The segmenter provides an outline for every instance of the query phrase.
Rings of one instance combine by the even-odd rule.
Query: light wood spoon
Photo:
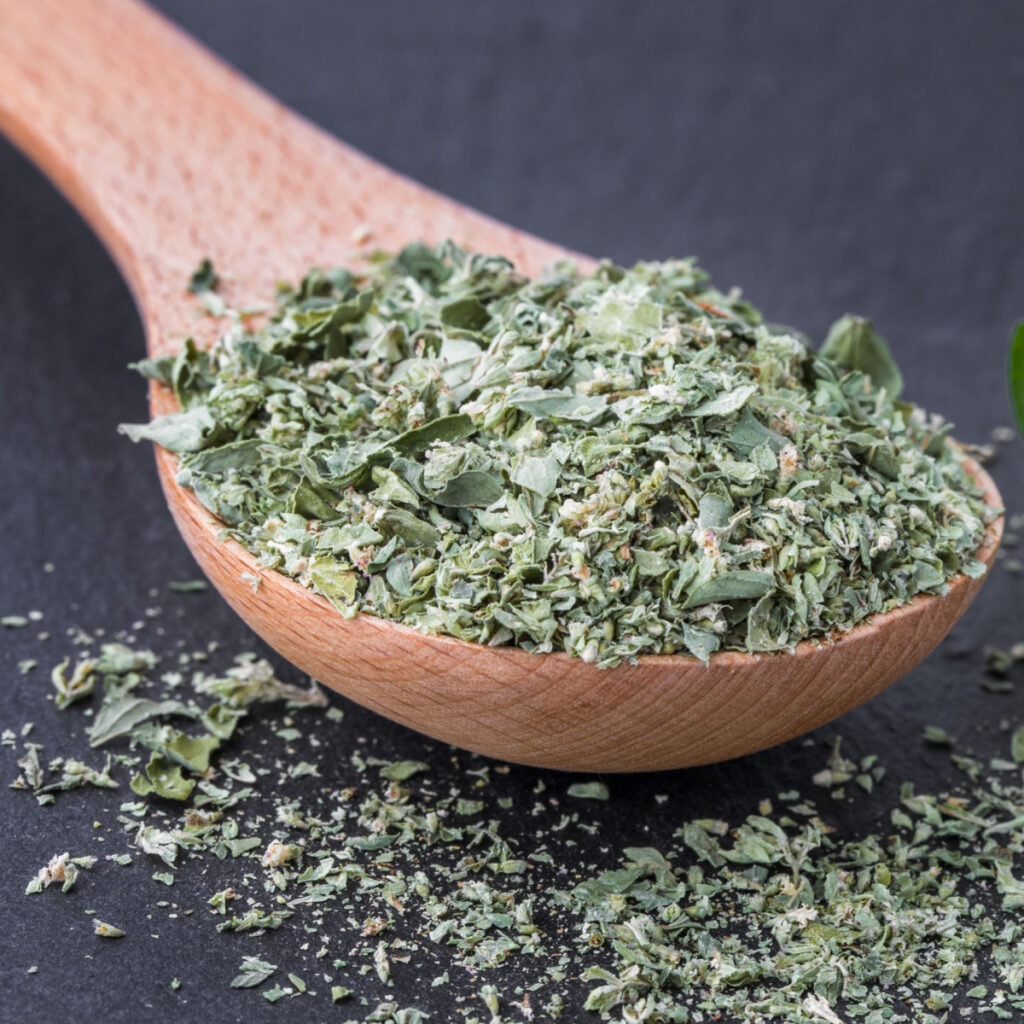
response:
[[[130,284],[144,322],[150,355],[175,351],[187,334],[209,342],[211,325],[200,319],[183,283],[204,256],[228,275],[227,298],[237,307],[268,302],[277,280],[294,280],[310,266],[341,265],[352,258],[356,234],[368,232],[373,245],[394,249],[413,239],[454,239],[474,249],[503,253],[534,274],[566,250],[508,227],[411,182],[335,140],[278,104],[152,11],[128,0],[0,0],[0,127],[46,172],[102,238]],[[792,654],[719,654],[707,666],[684,656],[645,657],[638,664],[604,671],[562,654],[532,655],[516,648],[493,648],[431,635],[365,615],[344,620],[328,603],[281,575],[261,571],[243,548],[217,539],[218,525],[190,492],[176,486],[174,460],[158,451],[159,474],[174,518],[201,567],[233,607],[268,643],[306,672],[367,707],[424,733],[495,758],[563,769],[598,771],[655,770],[724,760],[770,746],[815,728],[874,696],[913,668],[941,640],[973,598],[981,583],[959,576],[944,597],[924,597],[860,626],[832,643],[803,643]],[[996,520],[977,556],[991,564],[1002,528]],[[152,388],[152,413],[170,412],[174,400],[164,388]],[[971,468],[992,506],[1001,501],[991,480],[976,465]]]

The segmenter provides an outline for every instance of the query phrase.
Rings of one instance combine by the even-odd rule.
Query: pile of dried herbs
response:
[[[178,356],[140,363],[141,372],[174,389],[182,411],[125,430],[133,439],[150,439],[181,456],[180,479],[261,561],[325,595],[346,616],[361,611],[475,642],[517,645],[536,652],[563,650],[605,667],[646,654],[686,652],[705,660],[718,649],[773,651],[840,631],[924,592],[941,592],[955,573],[981,574],[984,567],[974,559],[988,515],[937,420],[898,400],[901,379],[881,338],[862,319],[843,318],[817,353],[794,333],[766,325],[757,311],[735,294],[720,294],[691,260],[639,264],[628,271],[606,263],[587,275],[562,265],[540,280],[524,279],[503,256],[469,254],[448,242],[432,250],[419,243],[372,263],[366,274],[311,272],[296,289],[283,289],[269,322],[253,331],[238,314],[210,353],[188,343]],[[213,312],[224,313],[208,264],[192,281]]]
[[[382,758],[372,739],[358,737],[316,689],[280,681],[266,662],[208,648],[158,656],[133,644],[79,636],[85,649],[53,667],[54,702],[85,734],[58,757],[34,744],[29,727],[0,736],[16,786],[38,802],[39,872],[24,881],[30,899],[65,899],[68,918],[93,913],[91,932],[124,945],[152,940],[109,911],[127,884],[158,919],[185,916],[202,935],[230,934],[222,984],[241,990],[238,999],[321,1000],[338,1021],[422,1024],[425,1004],[449,1007],[444,1019],[473,1024],[559,1019],[640,1022],[786,1021],[795,1024],[939,1024],[951,1015],[1010,1021],[1024,1013],[1024,878],[1024,726],[1013,732],[1004,757],[984,764],[953,753],[964,780],[955,791],[924,793],[889,783],[875,755],[852,757],[836,743],[808,785],[753,805],[743,821],[684,818],[672,793],[647,794],[651,807],[638,806],[631,780],[584,780],[504,766],[470,755]],[[843,801],[873,800],[879,831],[865,835],[845,834],[834,822]],[[65,800],[88,801],[91,827],[68,832],[54,817]],[[193,981],[175,977],[172,956],[164,984],[195,997]],[[605,829],[624,820],[635,845],[609,838]],[[663,822],[657,846],[641,841],[648,820]],[[924,739],[947,746],[950,737],[932,728]],[[26,661],[22,670],[45,683],[44,675]],[[87,911],[75,896],[88,884]],[[68,938],[69,958],[83,940]]]

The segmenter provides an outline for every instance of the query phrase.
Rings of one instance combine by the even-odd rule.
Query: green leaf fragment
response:
[[[359,574],[353,569],[326,556],[314,558],[310,563],[308,569],[309,580],[319,592],[336,604],[351,606],[356,602],[359,586]]]
[[[1011,756],[1014,762],[1020,764],[1024,764],[1024,725],[1020,725],[1013,733],[1011,739]]]
[[[479,300],[471,298],[455,300],[442,307],[440,313],[441,323],[446,327],[466,330],[474,332],[479,332],[487,325],[491,318],[487,309]]]
[[[129,734],[133,729],[152,718],[173,715],[191,716],[192,712],[178,700],[155,701],[150,699],[131,696],[126,697],[107,703],[102,706],[89,730],[90,746],[98,747],[117,737]]]
[[[177,853],[180,843],[180,836],[174,834],[146,824],[140,824],[136,832],[136,843],[144,853],[158,857],[169,867],[174,867]]]
[[[174,764],[163,755],[154,750],[143,772],[136,774],[131,783],[131,790],[141,796],[154,795],[177,801],[185,801],[191,796],[196,784],[194,779],[185,779],[180,764]]]
[[[112,924],[103,921],[95,917],[93,921],[94,933],[98,937],[111,939],[124,937],[125,933],[122,929]]]
[[[570,796],[583,799],[600,800],[608,800],[610,795],[608,787],[605,783],[598,781],[590,781],[586,782],[579,782],[571,784],[567,791]]]
[[[943,746],[950,747],[954,746],[955,742],[952,736],[942,727],[931,725],[926,725],[924,732],[924,739],[926,743],[936,746]]]
[[[705,400],[690,408],[684,410],[684,414],[688,416],[725,416],[737,413],[744,407],[747,402],[757,391],[756,385],[746,385]]]
[[[209,590],[209,583],[204,579],[196,579],[192,580],[170,581],[167,585],[172,592],[183,593],[204,592]]]
[[[451,478],[444,487],[432,494],[431,498],[437,505],[456,508],[475,507],[485,507],[495,503],[504,496],[504,486],[500,478],[492,473],[470,470]]]
[[[555,492],[560,477],[562,466],[554,456],[531,455],[525,454],[519,457],[514,464],[510,475],[512,482],[527,490],[545,498]]]
[[[218,736],[209,734],[193,736],[165,727],[151,737],[142,737],[143,742],[189,771],[198,774],[205,773],[210,766],[212,754],[219,748],[221,740]]]
[[[842,366],[861,371],[868,375],[876,387],[885,389],[890,398],[896,399],[902,390],[903,384],[902,376],[886,342],[874,329],[870,320],[847,314],[833,324],[820,351],[821,355]]]
[[[1011,403],[1019,431],[1024,435],[1024,319],[1015,326],[1011,336],[1008,361],[1008,380]]]
[[[277,966],[255,956],[247,956],[243,960],[238,973],[231,983],[231,988],[254,988],[262,984],[272,976],[277,970]]]
[[[200,720],[203,726],[214,736],[222,741],[230,739],[240,722],[247,716],[248,712],[243,708],[234,708],[224,704],[217,703],[208,707],[202,714]]]
[[[78,662],[69,678],[66,673],[70,665],[70,659],[65,659],[51,671],[51,680],[56,690],[56,703],[59,708],[64,709],[92,694],[95,681],[94,675],[97,663],[95,659],[87,658]]]
[[[362,851],[378,851],[392,846],[400,837],[395,833],[378,833],[370,836],[351,836],[347,838],[346,845]]]
[[[187,289],[196,295],[216,289],[218,282],[218,276],[210,259],[204,258],[190,277]]]
[[[217,425],[209,410],[201,405],[184,411],[165,414],[145,424],[120,424],[117,430],[134,442],[150,441],[176,454],[199,452],[204,446]]]
[[[687,609],[710,603],[722,603],[738,600],[755,600],[764,596],[776,586],[773,573],[747,570],[736,570],[713,578],[696,586],[690,593],[682,607]]]
[[[430,771],[430,765],[426,762],[414,760],[406,760],[388,763],[381,767],[380,772],[381,777],[393,781],[405,781],[416,775],[425,773]]]
[[[101,654],[95,663],[95,670],[100,673],[122,676],[135,672],[144,672],[155,667],[159,659],[152,651],[135,649],[120,643],[108,643],[101,646]]]
[[[60,778],[55,781],[35,788],[37,795],[47,794],[75,789],[88,785],[103,789],[118,789],[118,783],[110,774],[111,762],[109,758],[104,769],[95,769],[75,759],[68,758],[54,763],[51,767],[58,764],[61,772]]]

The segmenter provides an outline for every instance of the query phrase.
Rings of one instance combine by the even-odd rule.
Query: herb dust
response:
[[[924,593],[942,593],[955,574],[982,575],[985,566],[973,557],[992,513],[981,501],[942,422],[899,400],[902,379],[883,341],[865,320],[839,320],[818,353],[793,331],[769,326],[737,293],[720,294],[693,260],[641,263],[628,270],[604,263],[588,275],[562,265],[540,280],[526,280],[501,256],[472,254],[446,242],[433,250],[419,243],[373,261],[365,273],[312,271],[296,288],[283,288],[269,321],[255,331],[224,307],[208,262],[190,284],[211,312],[231,316],[231,325],[209,353],[188,342],[179,355],[137,364],[142,373],[175,390],[181,411],[123,430],[134,440],[150,439],[180,456],[180,480],[260,561],[326,596],[345,616],[365,612],[464,640],[570,653],[606,668],[648,654],[686,653],[706,661],[717,650],[777,651],[840,632]]]

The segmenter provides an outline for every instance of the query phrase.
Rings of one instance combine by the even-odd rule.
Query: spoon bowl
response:
[[[271,569],[253,579],[253,557],[235,542],[217,539],[218,524],[192,494],[177,487],[175,458],[162,451],[158,455],[159,472],[176,522],[203,570],[237,612],[269,644],[310,675],[376,712],[449,743],[502,760],[575,771],[616,772],[661,770],[715,762],[757,751],[810,731],[872,698],[914,668],[945,636],[979,591],[982,581],[958,575],[945,595],[926,595],[864,622],[832,641],[804,641],[791,652],[759,654],[727,652],[712,655],[708,666],[688,655],[644,656],[636,663],[603,670],[564,653],[535,654],[513,647],[490,647],[419,631],[365,614],[346,620],[323,598]],[[1002,520],[993,523],[977,556],[990,565],[998,546]],[[990,478],[974,463],[969,468],[992,505],[1000,498]]]
[[[366,246],[393,250],[416,238],[432,243],[449,237],[472,249],[504,253],[529,275],[559,258],[585,259],[447,199],[375,163],[285,109],[143,5],[127,0],[62,3],[58,0],[0,0],[0,126],[55,182],[106,243],[132,288],[144,323],[150,356],[176,351],[186,336],[209,343],[218,325],[195,317],[194,299],[183,286],[201,258],[211,258],[222,274],[222,292],[235,309],[264,303],[279,279],[295,279],[311,265],[345,265],[365,256]],[[637,771],[682,767],[740,756],[811,730],[871,698],[910,670],[934,648],[971,602],[982,581],[957,576],[943,596],[924,596],[827,641],[801,643],[791,654],[715,654],[707,666],[688,656],[657,656],[607,671],[563,654],[532,655],[520,649],[471,644],[363,615],[346,620],[327,602],[284,576],[260,570],[251,554],[219,536],[221,526],[177,480],[175,459],[161,450],[156,460],[170,510],[202,569],[240,615],[275,649],[317,679],[379,713],[434,737],[504,760],[578,771]],[[968,466],[990,506],[1001,505],[994,483],[975,463]],[[977,557],[992,564],[1003,525],[993,521]],[[171,392],[155,384],[149,393],[154,416],[173,410]]]

